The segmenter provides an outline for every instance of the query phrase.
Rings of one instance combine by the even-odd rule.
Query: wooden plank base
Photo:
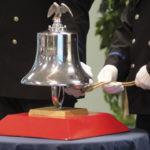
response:
[[[54,107],[44,107],[40,108],[30,109],[29,114],[28,112],[29,116],[32,116],[49,117],[64,118],[71,117],[75,116],[86,115],[88,114],[88,110],[85,108],[77,108],[63,107],[62,109],[58,109]]]

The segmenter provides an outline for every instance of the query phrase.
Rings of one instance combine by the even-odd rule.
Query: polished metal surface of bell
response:
[[[78,46],[78,38],[77,33],[68,32],[67,27],[62,25],[61,20],[61,16],[62,12],[68,12],[72,15],[70,10],[67,9],[70,9],[63,4],[58,9],[56,3],[54,7],[54,5],[49,9],[48,16],[49,18],[55,11],[55,15],[53,19],[54,21],[53,25],[48,27],[48,31],[38,33],[37,36],[37,49],[35,61],[33,66],[29,72],[21,81],[22,84],[34,85],[45,86],[79,86],[85,86],[89,84],[89,80],[90,78],[85,72],[82,68],[80,63],[77,44]]]

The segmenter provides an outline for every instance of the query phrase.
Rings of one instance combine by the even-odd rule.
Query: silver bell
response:
[[[39,33],[37,35],[37,51],[35,60],[34,64],[32,68],[29,72],[21,81],[22,84],[34,85],[45,86],[70,86],[75,85],[84,86],[88,84],[89,82],[89,77],[82,68],[80,63],[77,45],[78,45],[78,40],[77,33],[67,32],[66,26],[62,26],[60,17],[62,12],[69,12],[72,14],[68,7],[67,8],[65,4],[61,4],[61,8],[60,6],[59,9],[54,9],[54,5],[51,6],[48,13],[48,17],[50,17],[55,11],[54,21],[53,25],[49,27],[48,31]],[[61,11],[61,9],[63,9],[66,11]]]
[[[68,86],[83,87],[89,84],[89,79],[90,79],[89,75],[85,73],[85,72],[82,68],[80,63],[77,45],[78,45],[78,40],[77,33],[68,32],[66,26],[63,26],[61,22],[61,17],[62,13],[68,12],[72,15],[71,11],[70,10],[66,5],[62,3],[60,7],[57,3],[53,3],[48,12],[48,17],[49,17],[55,13],[53,20],[54,21],[52,25],[48,27],[48,31],[37,33],[37,49],[35,61],[33,66],[29,72],[21,81],[22,84],[44,86],[51,86],[52,99],[53,103],[57,108],[61,108],[63,102],[64,96],[64,86]]]

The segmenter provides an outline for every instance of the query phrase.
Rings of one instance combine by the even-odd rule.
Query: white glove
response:
[[[120,83],[110,83],[108,82],[115,81],[116,81],[118,76],[118,69],[113,65],[107,65],[103,67],[99,73],[97,77],[99,83],[100,82],[104,82],[107,84],[102,85],[102,87],[107,93],[112,94],[122,92],[124,90],[124,86]]]
[[[136,86],[141,87],[143,89],[150,89],[150,74],[147,72],[146,65],[145,65],[141,67],[139,71],[138,71],[136,75],[135,82]]]
[[[69,94],[67,95],[72,95],[77,98],[77,97],[84,96],[84,94],[85,93],[81,92],[80,85],[79,87],[77,86],[73,87],[66,87],[64,91],[65,91],[65,93]],[[82,62],[81,61],[81,65],[84,71],[92,78],[93,76],[91,69],[91,67],[87,65]],[[89,85],[93,83],[93,80],[91,79],[89,79]]]

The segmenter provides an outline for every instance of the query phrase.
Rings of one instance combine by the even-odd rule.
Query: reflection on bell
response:
[[[21,81],[21,83],[26,84],[32,85],[47,86],[76,86],[74,85],[84,86],[88,84],[89,82],[89,77],[82,68],[80,63],[79,56],[77,48],[78,42],[77,44],[78,38],[76,33],[67,32],[66,26],[62,26],[60,18],[58,18],[58,16],[52,20],[54,20],[53,26],[49,26],[49,30],[44,32],[38,33],[37,36],[37,49],[36,56],[34,64],[32,68],[29,72]]]

